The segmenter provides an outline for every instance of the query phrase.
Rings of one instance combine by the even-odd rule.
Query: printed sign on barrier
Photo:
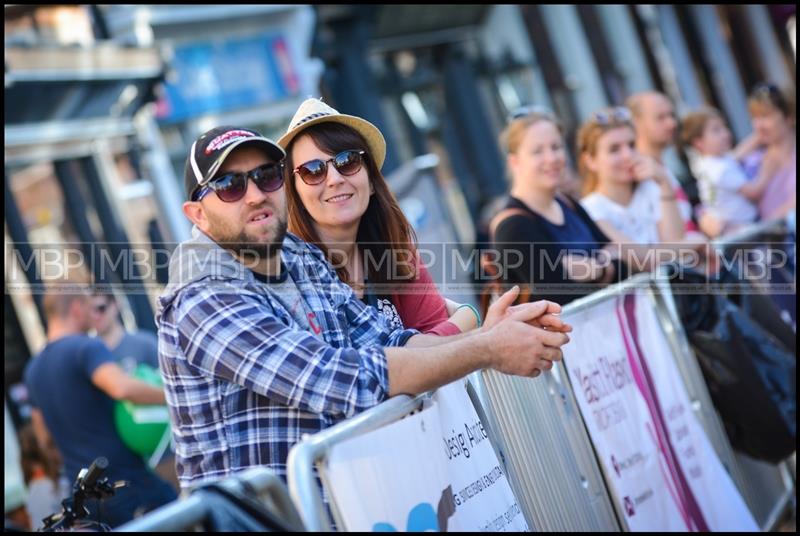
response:
[[[692,409],[690,400],[649,297],[642,290],[598,304],[569,316],[568,320],[574,327],[569,344],[564,347],[564,359],[578,403],[604,471],[612,494],[631,531],[759,531],[758,527],[736,487],[719,460]]]
[[[383,532],[408,531],[527,531],[528,527],[482,424],[460,381],[438,389],[429,407],[390,425],[336,445],[331,451],[328,467],[331,494],[343,518],[346,530]]]

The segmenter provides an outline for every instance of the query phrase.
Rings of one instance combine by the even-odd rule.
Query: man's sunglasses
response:
[[[233,172],[219,176],[197,191],[193,200],[198,201],[213,190],[221,201],[229,203],[241,200],[247,191],[247,179],[252,180],[261,191],[267,193],[279,190],[284,182],[284,161],[276,163],[268,163],[246,172]]]
[[[327,175],[328,164],[332,163],[336,170],[343,176],[351,176],[358,172],[362,167],[364,160],[365,150],[345,150],[326,160],[316,159],[307,162],[296,167],[293,171],[308,185],[316,185],[321,183],[326,179]]]

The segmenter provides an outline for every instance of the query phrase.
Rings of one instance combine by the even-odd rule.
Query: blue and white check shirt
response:
[[[288,234],[282,248],[283,276],[290,275],[303,302],[304,313],[293,315],[275,295],[277,285],[265,284],[226,251],[195,229],[191,240],[180,245],[170,260],[170,283],[159,301],[157,320],[159,339],[159,357],[176,449],[177,472],[181,487],[192,487],[253,466],[267,466],[285,479],[288,450],[306,434],[313,434],[387,399],[388,377],[384,346],[403,346],[416,330],[392,330],[382,313],[364,305],[336,275],[319,249]],[[305,326],[297,320],[305,316],[310,320]]]

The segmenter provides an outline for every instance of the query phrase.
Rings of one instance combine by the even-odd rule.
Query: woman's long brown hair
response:
[[[366,272],[370,284],[384,285],[394,283],[407,283],[416,279],[416,235],[376,164],[363,137],[356,130],[338,123],[326,122],[310,126],[287,146],[287,172],[291,175],[285,180],[289,219],[289,231],[306,241],[318,246],[335,267],[340,280],[351,285],[361,283],[351,281],[344,260],[331,253],[315,231],[313,219],[303,204],[296,189],[295,181],[302,180],[291,171],[298,165],[292,160],[292,147],[298,138],[308,134],[320,150],[333,154],[350,149],[365,150],[364,160],[370,183],[374,191],[370,198],[367,208],[361,219],[357,233],[356,242],[363,259],[368,255],[377,262],[367,263]],[[389,263],[375,265],[388,254]],[[383,296],[390,292],[378,292]],[[401,257],[394,256],[399,251]],[[379,270],[386,265],[385,271]]]

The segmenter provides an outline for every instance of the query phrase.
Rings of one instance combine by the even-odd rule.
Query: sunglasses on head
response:
[[[516,109],[508,115],[507,120],[508,122],[534,114],[544,116],[550,118],[554,117],[554,113],[547,107],[540,105],[528,105]]]
[[[759,97],[769,97],[777,95],[781,95],[780,89],[776,86],[770,83],[760,83],[753,88],[752,95]]]
[[[194,196],[194,201],[199,201],[213,190],[221,201],[230,203],[238,201],[243,198],[246,192],[248,179],[252,180],[261,191],[267,193],[279,190],[284,182],[284,161],[276,163],[268,163],[246,172],[235,172],[227,173],[216,178],[196,192]]]
[[[326,160],[318,159],[311,160],[296,167],[293,171],[308,185],[315,185],[319,184],[325,180],[327,176],[328,163],[332,163],[337,172],[344,176],[351,176],[358,172],[362,167],[366,151],[352,149],[343,151]]]
[[[632,117],[630,111],[624,107],[615,107],[610,109],[597,111],[592,114],[591,119],[596,124],[604,126],[616,123],[626,123],[631,121]]]

